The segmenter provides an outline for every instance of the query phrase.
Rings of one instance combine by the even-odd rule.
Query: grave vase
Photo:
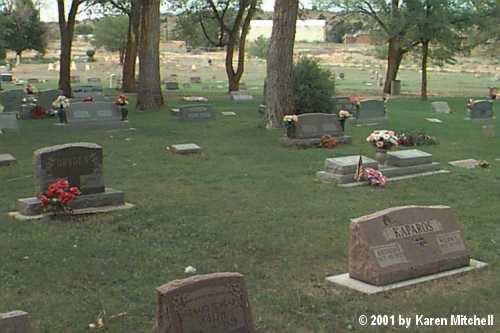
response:
[[[375,160],[381,165],[384,165],[387,157],[387,149],[377,148],[375,156]]]
[[[296,127],[294,126],[292,127],[287,127],[287,137],[292,138],[296,138]]]
[[[345,126],[346,118],[340,118],[339,120],[343,134],[345,131]]]

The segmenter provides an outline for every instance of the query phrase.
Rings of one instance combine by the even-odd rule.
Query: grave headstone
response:
[[[205,104],[195,104],[193,105],[186,105],[180,106],[177,113],[174,113],[182,120],[209,120],[215,118],[215,114],[211,105]]]
[[[453,161],[449,162],[450,165],[467,169],[472,169],[476,168],[479,164],[479,161],[474,159],[464,159],[466,160],[461,160]]]
[[[384,100],[367,99],[361,101],[359,106],[355,112],[352,121],[357,124],[376,123],[380,123],[386,121],[386,112]]]
[[[424,164],[432,163],[432,154],[427,153],[416,149],[408,149],[410,150],[391,151],[387,153],[386,163],[390,165],[401,167],[409,166],[413,165]]]
[[[233,101],[249,101],[253,100],[253,96],[241,91],[237,91],[235,92],[231,92],[230,96]]]
[[[16,310],[18,311],[13,311],[5,313],[0,313],[0,332],[5,333],[28,333],[32,332],[30,321],[30,317],[27,312]]]
[[[13,155],[9,154],[0,154],[0,167],[3,166],[9,166],[16,163],[16,159]]]
[[[238,115],[234,112],[222,112],[220,113],[224,116],[235,116]]]
[[[449,106],[447,102],[443,101],[437,101],[431,103],[432,111],[436,113],[450,113],[451,111]]]
[[[166,90],[179,90],[179,84],[178,82],[170,81],[168,82],[166,82],[165,87],[166,85]]]
[[[8,91],[0,92],[0,102],[4,107],[4,112],[16,112],[22,103],[22,99],[23,99],[25,94],[24,90],[6,90]]]
[[[457,268],[469,265],[470,257],[463,238],[462,228],[458,223],[450,207],[442,206],[406,206],[387,209],[376,213],[351,220],[350,228],[351,236],[349,254],[349,276],[354,279],[362,281],[373,285],[380,286]]]
[[[70,82],[73,83],[80,83],[81,81],[79,76],[75,75],[71,76],[70,77]]]
[[[341,157],[329,158],[325,160],[325,171],[319,171],[317,174],[318,179],[324,182],[349,183],[354,181],[354,177],[357,169],[360,158],[360,155],[354,155],[350,156],[345,156]],[[361,156],[362,164],[363,168],[369,168],[378,169],[378,162],[372,159],[365,156]]]
[[[184,89],[188,89],[191,88],[191,84],[189,83],[183,83],[182,86]]]
[[[1,73],[0,76],[0,81],[5,82],[12,82],[13,80],[13,74],[11,73]]]
[[[31,84],[35,84],[40,83],[40,80],[37,78],[29,78],[28,80],[27,78],[27,83]]]
[[[339,111],[344,110],[349,112],[353,115],[355,114],[356,110],[356,106],[352,103],[350,98],[346,96],[338,96],[333,98],[335,106],[335,113],[339,114],[338,113]]]
[[[0,112],[0,131],[6,129],[13,130],[17,130],[18,128],[18,121],[16,117],[16,113],[14,112]]]
[[[201,77],[191,77],[190,79],[190,83],[193,84],[201,84],[202,82]]]
[[[42,213],[42,206],[37,196],[46,191],[49,185],[58,179],[66,179],[71,186],[78,186],[83,194],[77,198],[69,205],[74,209],[87,209],[90,214],[94,208],[107,207],[111,210],[116,209],[122,209],[126,206],[124,192],[105,187],[103,175],[103,148],[95,143],[70,143],[43,148],[35,151],[33,159],[34,173],[35,197],[18,199],[17,204],[18,212],[11,215],[16,218],[38,215]]]
[[[336,114],[316,113],[307,113],[305,114],[298,115],[298,120],[296,123],[295,129],[292,133],[290,137],[298,139],[315,138],[320,138],[324,135],[330,135],[336,137],[342,135],[342,130],[341,125],[338,118]]]
[[[116,104],[109,102],[102,102],[99,101],[95,102],[77,102],[71,104],[67,112],[68,124],[64,125],[64,128],[73,129],[95,129],[99,130],[120,129],[125,129],[129,127],[127,121],[122,121],[122,115],[120,109]]]
[[[493,104],[491,101],[483,100],[479,100],[475,102],[474,102],[469,113],[469,118],[474,120],[475,119],[481,120],[482,119],[489,119],[493,118]]]
[[[201,151],[201,147],[196,144],[192,143],[188,144],[182,144],[172,145],[171,147],[171,151],[176,154],[184,155],[189,154],[193,154],[200,153]]]
[[[157,333],[249,333],[255,332],[250,305],[243,275],[236,273],[215,273],[211,274],[196,276],[182,280],[173,281],[156,289],[157,308],[155,325],[153,331]]]
[[[98,85],[81,85],[73,88],[73,98],[76,99],[81,99],[87,97],[94,97],[92,98],[98,97],[96,98],[101,97],[104,95],[102,86]]]
[[[101,78],[88,78],[87,81],[87,83],[92,84],[101,84],[102,82]]]
[[[52,104],[57,98],[57,97],[61,95],[61,91],[54,89],[53,90],[49,90],[40,92],[38,96],[38,104],[43,107],[46,111],[50,111],[52,108]]]

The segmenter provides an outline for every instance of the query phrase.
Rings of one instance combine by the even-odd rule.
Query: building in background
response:
[[[326,20],[297,20],[296,41],[305,42],[326,42]],[[250,41],[254,41],[260,36],[267,38],[271,37],[273,22],[272,20],[252,20],[250,24],[250,30],[246,40]]]

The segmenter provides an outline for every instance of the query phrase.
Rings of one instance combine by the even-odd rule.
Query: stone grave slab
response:
[[[466,160],[461,160],[453,161],[449,162],[450,165],[467,169],[472,169],[476,168],[479,164],[479,161],[474,159],[464,159]]]
[[[359,106],[354,113],[354,117],[348,119],[355,124],[375,124],[384,122],[386,119],[386,113],[385,104],[383,100],[369,99],[361,100],[361,101]]]
[[[243,275],[236,273],[214,273],[212,274],[196,276],[182,280],[173,281],[156,289],[157,308],[155,324],[153,329],[154,333],[176,333],[180,332],[187,333],[251,333],[255,332],[250,305]]]
[[[470,254],[465,244],[461,227],[458,223],[450,207],[442,206],[405,206],[386,209],[376,213],[351,220],[350,228],[351,236],[349,255],[349,273],[350,277],[367,283],[379,286],[453,269],[468,266],[470,261]]]
[[[386,163],[389,165],[402,167],[415,165],[426,164],[432,163],[432,154],[427,153],[420,150],[414,149],[407,149],[409,150],[392,151],[388,151],[387,156]]]
[[[359,161],[360,155],[352,155],[350,156],[339,157],[333,158],[329,158],[325,160],[325,171],[319,171],[317,174],[318,179],[323,182],[333,182],[341,184],[354,182],[354,175],[356,171]],[[372,159],[365,156],[361,156],[362,160],[362,164],[364,168],[369,168],[378,169],[378,162]]]
[[[3,166],[8,166],[12,165],[16,163],[16,159],[13,155],[9,154],[0,154],[0,167]]]
[[[89,213],[93,213],[92,208],[109,207],[120,209],[125,206],[125,196],[124,192],[105,187],[103,175],[103,148],[94,143],[70,143],[43,148],[34,152],[33,162],[34,172],[35,197],[17,199],[17,214],[13,214],[14,217],[21,219],[25,216],[36,216],[43,217],[42,207],[38,199],[38,195],[46,191],[49,185],[57,179],[65,179],[73,186],[78,186],[83,194],[77,198],[69,205],[74,209],[87,209]]]
[[[12,130],[17,130],[18,128],[18,121],[16,117],[16,113],[14,112],[0,112],[0,131],[5,129]]]
[[[102,86],[98,85],[81,85],[73,88],[73,98],[76,99],[82,99],[86,97],[101,97],[104,95]]]
[[[201,84],[202,82],[201,77],[190,77],[190,83],[193,84]]]
[[[201,147],[196,144],[192,143],[188,143],[190,144],[182,144],[172,145],[171,147],[171,151],[175,154],[185,155],[188,154],[193,154],[200,153],[201,151]]]
[[[68,124],[59,127],[71,130],[100,130],[123,129],[129,129],[128,121],[122,121],[122,115],[119,107],[113,103],[109,102],[102,102],[96,101],[94,102],[80,102],[72,103],[67,112]]]
[[[187,96],[189,97],[185,97],[181,98],[185,101],[190,102],[208,102],[208,98],[207,97],[193,96]]]
[[[178,82],[170,81],[165,83],[166,90],[172,91],[175,90],[179,90],[179,84]]]
[[[449,106],[447,102],[443,101],[437,101],[431,103],[432,112],[437,113],[450,113],[451,111]]]
[[[237,91],[239,92],[231,92],[230,96],[232,101],[249,101],[253,100],[253,96],[248,94],[246,94],[243,92]]]
[[[177,116],[180,120],[187,121],[197,121],[210,120],[215,119],[215,113],[211,105],[207,104],[195,104],[191,105],[186,105],[180,106],[177,110],[172,113]]]
[[[230,117],[233,117],[237,115],[235,112],[222,112],[220,113],[224,116]]]
[[[443,123],[443,121],[439,119],[435,118],[426,118],[424,119],[432,123]]]
[[[32,332],[30,321],[30,317],[28,313],[23,311],[15,310],[17,311],[13,311],[5,313],[0,313],[0,332],[5,333],[28,333]]]

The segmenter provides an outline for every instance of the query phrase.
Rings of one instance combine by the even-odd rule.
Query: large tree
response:
[[[136,75],[136,63],[138,52],[138,48],[140,29],[140,0],[93,0],[91,7],[90,5],[91,10],[95,10],[96,4],[103,14],[107,14],[109,13],[127,15],[128,19],[127,36],[126,47],[124,53],[122,76],[123,80],[122,89],[125,92],[136,92],[137,88]]]
[[[92,43],[97,48],[102,47],[111,52],[119,52],[120,58],[120,64],[123,64],[127,45],[128,20],[127,16],[107,16],[101,19],[95,24]]]
[[[137,101],[138,108],[141,110],[162,106],[164,102],[161,90],[160,75],[159,45],[160,39],[160,0],[141,0],[141,13],[140,28],[141,30],[139,42],[139,81]]]
[[[72,97],[72,93],[70,81],[70,76],[71,70],[70,66],[71,62],[71,55],[75,24],[76,22],[76,16],[80,6],[86,0],[72,0],[69,8],[70,8],[68,15],[66,17],[66,8],[64,0],[57,0],[59,19],[58,17],[60,34],[60,60],[59,83],[59,89],[62,90],[63,94],[68,97]]]
[[[299,0],[276,0],[274,7],[273,20],[273,25],[267,61],[267,75],[265,87],[265,100],[266,106],[265,125],[268,129],[280,127],[284,115],[295,113],[294,96],[293,57],[297,18],[299,5]]]
[[[39,12],[34,5],[32,0],[14,0],[10,9],[7,13],[8,17],[7,24],[3,27],[5,34],[6,48],[15,51],[16,55],[21,57],[23,51],[28,50],[35,50],[41,53],[44,53],[47,46],[46,29],[44,25],[40,20]]]
[[[188,2],[182,0],[177,2],[177,7],[184,11],[184,15],[190,16],[194,18],[199,22],[203,35],[210,44],[217,47],[226,47],[225,67],[228,80],[229,91],[238,91],[240,82],[244,72],[245,66],[245,57],[246,37],[250,28],[250,22],[254,16],[260,4],[261,0],[196,0]],[[236,49],[238,53],[236,63],[236,68],[234,61]],[[213,30],[214,22],[216,28],[215,35]]]

